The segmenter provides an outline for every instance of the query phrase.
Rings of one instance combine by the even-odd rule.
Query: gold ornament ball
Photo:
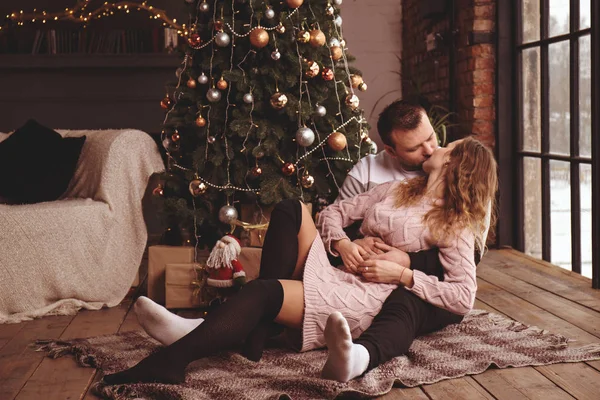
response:
[[[164,191],[163,190],[162,185],[159,184],[156,188],[153,189],[152,194],[155,196],[162,196],[164,195]]]
[[[307,175],[303,175],[301,179],[301,186],[307,189],[312,187],[314,183],[315,180],[313,176],[306,174]]]
[[[206,119],[201,116],[198,116],[195,122],[198,127],[204,127],[206,124]]]
[[[250,171],[251,176],[256,178],[262,175],[262,169],[258,166],[254,166]]]
[[[192,78],[190,78],[187,82],[187,86],[192,89],[196,88],[197,84],[196,80]]]
[[[199,46],[202,42],[200,35],[196,34],[198,33],[193,33],[188,39],[188,44],[193,47],[195,47]]]
[[[352,88],[358,88],[358,87],[362,82],[363,84],[363,79],[360,75],[356,75],[352,74],[350,78]]]
[[[287,5],[292,8],[298,8],[302,5],[304,0],[286,0]]]
[[[367,84],[364,82],[363,82],[358,85],[358,89],[363,92],[367,90]]]
[[[286,105],[288,101],[288,99],[286,95],[280,92],[276,92],[276,93],[272,95],[270,99],[270,103],[273,108],[278,110],[283,109]]]
[[[296,37],[298,42],[303,43],[307,43],[310,41],[311,37],[309,32],[302,30],[298,32],[297,37]]]
[[[198,179],[195,179],[190,182],[189,186],[189,190],[191,194],[195,197],[205,193],[207,189],[208,188],[206,184]]]
[[[224,80],[222,76],[221,78],[217,83],[216,85],[218,89],[223,90],[227,89],[228,85],[227,81]]]
[[[180,134],[176,131],[171,135],[171,139],[174,143],[175,142],[179,141],[180,137]]]
[[[341,47],[337,46],[332,46],[330,50],[331,50],[331,56],[334,61],[337,61],[343,57],[343,51]]]
[[[346,96],[345,101],[346,105],[347,105],[353,110],[357,109],[359,106],[359,101],[360,103],[358,96],[355,95],[351,93]]]
[[[339,132],[335,132],[327,138],[327,142],[330,148],[335,151],[340,151],[344,149],[347,145],[347,140],[345,136],[345,135]]]
[[[276,31],[280,34],[286,33],[285,32],[286,30],[284,25],[280,23],[276,28]]]
[[[295,173],[296,169],[293,163],[285,163],[281,170],[284,175],[289,176],[293,175]]]
[[[305,74],[308,78],[313,78],[319,74],[320,70],[320,68],[317,62],[311,60],[307,62],[307,68]]]
[[[322,31],[318,29],[315,29],[310,31],[310,42],[311,46],[316,47],[320,47],[324,45],[326,41],[326,39],[325,35]]]
[[[163,109],[167,109],[171,107],[172,103],[171,99],[167,96],[161,100],[161,106]]]
[[[262,48],[266,46],[269,42],[269,35],[267,31],[265,29],[261,28],[257,28],[257,29],[252,30],[250,34],[250,41],[253,46],[258,48]]]
[[[326,68],[323,68],[322,75],[323,80],[328,81],[330,81],[334,79],[334,74],[332,69],[328,68],[324,67]]]

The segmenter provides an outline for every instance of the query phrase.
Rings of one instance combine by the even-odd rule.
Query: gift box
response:
[[[241,207],[241,221],[253,225],[263,224],[269,222],[272,210],[273,210],[274,206],[264,207],[260,207],[255,204],[243,204]],[[263,247],[265,235],[267,229],[250,229],[247,233],[248,240],[247,242],[247,246],[252,247]],[[308,202],[307,206],[312,216],[312,204]]]
[[[165,304],[165,291],[166,265],[169,264],[185,263],[190,264],[195,262],[194,257],[194,247],[188,246],[170,246],[159,245],[155,246],[150,246],[148,252],[148,276],[147,287],[148,297],[160,304]],[[198,258],[208,257],[209,252],[206,250],[198,250]]]

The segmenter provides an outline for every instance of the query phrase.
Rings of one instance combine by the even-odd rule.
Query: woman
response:
[[[144,382],[180,383],[185,379],[185,368],[190,362],[231,348],[247,337],[262,336],[255,331],[264,329],[268,321],[274,321],[289,327],[303,329],[302,351],[322,347],[326,341],[324,329],[332,312],[342,309],[345,320],[335,313],[329,321],[329,343],[343,349],[334,351],[339,357],[329,357],[322,376],[342,380],[359,375],[372,365],[363,350],[368,346],[349,344],[347,335],[358,337],[371,323],[388,295],[398,284],[403,285],[416,301],[434,309],[440,309],[455,315],[457,321],[472,308],[476,292],[474,248],[483,251],[486,213],[489,204],[493,202],[497,185],[496,166],[492,153],[474,138],[468,138],[439,149],[422,166],[428,177],[379,185],[375,189],[329,207],[320,214],[319,223],[323,236],[322,241],[305,206],[301,210],[302,216],[297,237],[298,254],[294,264],[287,263],[293,278],[303,276],[303,280],[260,279],[250,282],[236,295],[208,315],[204,322],[179,340],[151,355],[130,369],[104,378],[107,383]],[[361,228],[362,234],[381,237],[388,245],[407,251],[416,251],[435,246],[440,249],[440,258],[445,271],[444,281],[386,260],[363,260],[359,248],[346,238],[342,228],[359,218],[364,220]],[[333,252],[339,253],[350,273],[329,266],[323,242]],[[399,272],[393,283],[376,283],[379,274],[391,268]],[[339,364],[350,365],[351,372],[340,378],[332,372]],[[415,308],[417,314],[424,310]]]

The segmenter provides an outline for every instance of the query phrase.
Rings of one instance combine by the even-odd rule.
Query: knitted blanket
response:
[[[577,347],[569,347],[567,338],[525,325],[498,315],[475,309],[459,324],[449,326],[442,330],[415,340],[407,356],[398,357],[346,384],[320,378],[320,371],[326,360],[326,350],[294,353],[284,349],[268,349],[260,362],[256,363],[232,352],[196,361],[188,366],[186,382],[180,385],[150,384],[134,384],[105,386],[101,383],[95,387],[96,394],[109,399],[276,399],[283,396],[295,399],[332,399],[343,393],[359,397],[379,396],[389,392],[394,384],[410,387],[483,372],[492,365],[502,368],[584,361],[600,359],[600,343]],[[99,368],[108,374],[131,367],[160,346],[143,332],[127,333],[64,341],[38,341],[39,351],[47,351],[50,357],[56,358],[69,353],[74,354],[80,365]]]
[[[140,264],[147,241],[147,231],[142,212],[142,200],[151,174],[164,170],[164,166],[156,145],[150,136],[140,130],[105,130],[101,131],[59,131],[64,136],[87,136],[74,175],[65,194],[60,200],[26,205],[0,205],[0,323],[12,323],[52,314],[74,314],[79,308],[96,309],[118,305],[129,290]]]

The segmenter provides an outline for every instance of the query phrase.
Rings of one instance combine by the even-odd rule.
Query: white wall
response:
[[[364,92],[357,92],[360,99],[360,103],[371,126],[370,136],[382,150],[382,145],[376,130],[376,124],[379,113],[390,102],[401,97],[401,79],[398,74],[401,69],[399,58],[402,47],[402,27],[401,0],[343,0],[341,7],[341,14],[343,21],[342,27],[348,52],[357,58],[353,65],[362,71],[364,80],[368,86],[368,90]],[[390,91],[394,93],[384,95]],[[377,102],[377,108],[373,108]]]

